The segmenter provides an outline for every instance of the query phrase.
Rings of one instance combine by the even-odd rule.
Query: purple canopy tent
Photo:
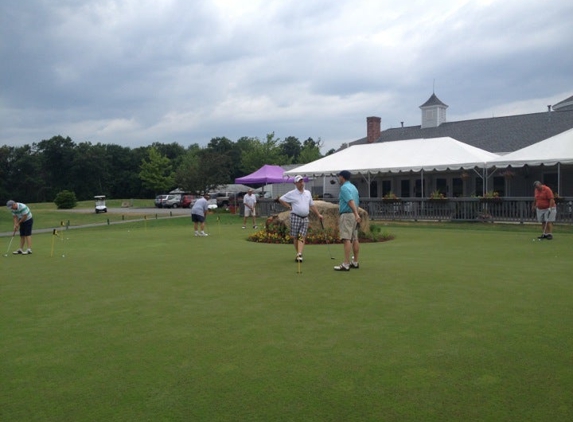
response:
[[[267,184],[294,183],[294,177],[283,176],[285,171],[282,167],[275,165],[264,165],[263,167],[248,175],[235,179],[235,183],[239,184],[263,186]],[[309,179],[305,177],[305,182]]]

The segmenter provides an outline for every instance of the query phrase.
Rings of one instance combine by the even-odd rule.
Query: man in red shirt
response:
[[[548,186],[544,185],[539,181],[534,181],[534,195],[533,208],[536,209],[537,219],[542,225],[543,229],[543,234],[538,238],[552,240],[553,238],[552,234],[553,222],[555,221],[556,213],[556,206],[552,190]]]

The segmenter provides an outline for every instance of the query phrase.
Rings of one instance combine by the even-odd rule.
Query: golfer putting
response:
[[[210,195],[206,193],[200,198],[194,204],[191,209],[191,218],[194,225],[194,236],[203,237],[209,236],[205,231],[206,218],[209,207],[208,200],[210,199]]]
[[[11,211],[13,217],[14,227],[14,234],[19,228],[20,236],[20,247],[12,254],[19,255],[28,255],[32,254],[32,235],[33,219],[32,212],[26,204],[20,203],[9,199],[6,204],[7,208]],[[14,236],[13,235],[9,245],[10,249],[12,242]]]
[[[539,181],[534,181],[534,199],[532,207],[536,212],[537,221],[542,224],[542,234],[537,238],[540,240],[544,239],[549,240],[553,239],[552,231],[554,222],[555,222],[557,211],[553,193],[551,189],[548,186],[544,185]]]

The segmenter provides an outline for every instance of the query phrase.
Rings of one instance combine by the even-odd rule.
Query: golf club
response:
[[[547,212],[548,213],[543,215],[543,231],[542,236],[537,238],[538,241],[540,241],[546,238],[546,232],[549,215],[551,211],[550,210]],[[534,241],[536,240],[534,239],[533,239]]]
[[[10,249],[15,236],[16,230],[15,228],[10,240],[9,243],[6,253],[4,255],[6,258],[8,255],[8,253]]]
[[[546,236],[547,224],[548,221],[547,220],[548,216],[545,216],[544,221],[543,230],[543,234],[542,232],[543,240]]]
[[[327,244],[327,248],[329,253],[330,259],[333,260],[335,259],[332,255],[330,248],[330,245],[328,241],[328,236],[325,229],[322,219],[320,221],[321,227],[325,235],[325,243]]]

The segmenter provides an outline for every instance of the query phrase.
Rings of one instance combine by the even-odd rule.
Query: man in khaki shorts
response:
[[[358,229],[361,219],[358,212],[359,202],[359,196],[357,188],[350,182],[351,174],[349,171],[345,170],[338,173],[339,184],[341,185],[339,197],[339,211],[340,215],[339,222],[339,228],[340,238],[342,239],[344,248],[344,263],[334,267],[334,271],[350,271],[351,268],[358,269],[359,265],[358,261],[360,246],[358,238]],[[355,253],[354,254],[351,261],[351,252]]]

